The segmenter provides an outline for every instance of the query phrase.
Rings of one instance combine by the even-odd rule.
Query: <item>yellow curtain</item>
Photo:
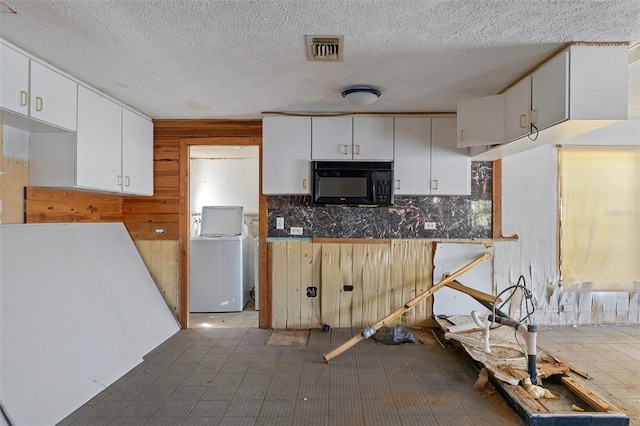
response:
[[[560,148],[561,239],[561,272],[564,285],[575,290],[588,283],[590,290],[621,290],[632,289],[634,282],[640,283],[640,148],[595,149],[591,148],[564,148]]]

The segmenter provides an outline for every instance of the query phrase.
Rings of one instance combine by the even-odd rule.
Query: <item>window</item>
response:
[[[578,290],[586,287],[590,290],[629,290],[640,283],[640,148],[584,148],[562,147],[559,152],[560,166],[560,220],[561,276],[565,287]]]

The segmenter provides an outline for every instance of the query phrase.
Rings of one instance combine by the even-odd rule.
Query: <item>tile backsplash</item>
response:
[[[449,238],[490,238],[492,226],[492,162],[472,162],[471,179],[471,196],[395,196],[395,204],[391,206],[369,207],[345,206],[318,206],[311,204],[311,196],[268,196],[268,237],[292,237],[289,232],[291,227],[303,227],[303,238]],[[276,217],[284,217],[285,230],[276,229]],[[435,222],[435,229],[425,229],[425,222]]]

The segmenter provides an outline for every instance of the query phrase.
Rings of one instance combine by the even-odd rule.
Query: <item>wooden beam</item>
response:
[[[447,283],[447,287],[451,288],[466,294],[474,298],[475,299],[484,301],[490,303],[498,303],[502,301],[500,298],[496,300],[495,296],[494,296],[466,286],[456,280]]]
[[[585,385],[574,378],[566,375],[561,377],[561,381],[564,385],[581,399],[597,411],[611,413],[621,413],[622,411],[617,407],[611,404],[598,395]]]
[[[492,183],[492,239],[502,239],[502,159],[493,160]]]

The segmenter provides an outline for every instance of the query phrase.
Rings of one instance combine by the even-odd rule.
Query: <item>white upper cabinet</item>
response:
[[[30,162],[29,167],[30,185],[121,194],[153,195],[153,124],[150,120],[133,112],[92,90],[79,85],[78,90],[78,124],[76,133],[63,133],[32,132],[30,136]]]
[[[149,120],[142,116],[123,107],[122,110],[122,191],[126,193],[142,195],[153,195],[153,123]]]
[[[472,151],[474,160],[493,160],[548,144],[561,142],[566,139],[627,119],[628,99],[628,50],[626,45],[584,45],[571,46],[544,63],[527,77],[504,93],[506,109],[500,113],[502,107],[496,106],[497,118],[487,111],[483,116],[482,103],[476,110],[477,116],[471,115],[463,102],[459,103],[458,118],[458,130],[464,129],[466,138],[459,138],[458,146],[473,146]],[[469,129],[482,128],[486,130],[492,128],[505,130],[505,138],[501,141],[475,135],[471,138]],[[486,98],[471,101],[480,101]]]
[[[72,131],[76,131],[77,83],[54,70],[34,60],[4,44],[0,44],[2,58],[1,65],[1,80],[0,105],[3,109],[21,115],[17,117],[9,116],[4,121],[8,124],[28,129],[42,130],[38,123],[43,123]],[[31,126],[29,121],[21,120],[21,116],[39,120]]]
[[[393,131],[394,121],[394,117],[353,117],[353,160],[393,160],[394,156],[394,136]]]
[[[263,169],[262,193],[272,195],[311,195],[311,117],[271,116],[265,116],[263,122],[262,171]]]
[[[4,44],[0,44],[0,66],[0,105],[3,109],[21,114],[27,116],[29,112],[29,58]]]
[[[569,118],[569,52],[565,51],[552,59],[532,74],[531,117],[531,124],[539,131],[558,123],[564,121]]]
[[[393,160],[393,117],[360,117],[338,116],[336,117],[312,117],[312,160]]]
[[[84,87],[80,87],[78,93],[78,124],[76,148],[76,186],[85,188],[121,192],[123,183],[122,168],[122,107],[106,98]]]
[[[461,147],[482,146],[503,143],[505,139],[505,98],[503,94],[459,101],[457,105],[457,146]]]
[[[531,98],[531,76],[527,76],[521,80],[505,92],[506,136],[506,142],[512,141],[530,133]]]
[[[311,117],[311,158],[315,160],[349,160],[353,158],[353,118],[349,116],[339,116],[335,117]]]
[[[395,122],[395,156],[394,163],[395,195],[430,195],[431,191],[431,118],[415,117],[396,117]]]
[[[77,92],[78,87],[77,83],[49,68],[35,61],[31,61],[30,117],[71,130],[76,130]]]
[[[395,117],[395,158],[394,163],[395,195],[469,195],[471,184],[471,165],[469,156],[457,148],[456,133],[456,118],[401,117]]]
[[[456,133],[457,126],[456,118],[442,118],[437,117],[432,118],[431,131],[431,195],[471,195],[471,160],[467,155],[457,148]]]

